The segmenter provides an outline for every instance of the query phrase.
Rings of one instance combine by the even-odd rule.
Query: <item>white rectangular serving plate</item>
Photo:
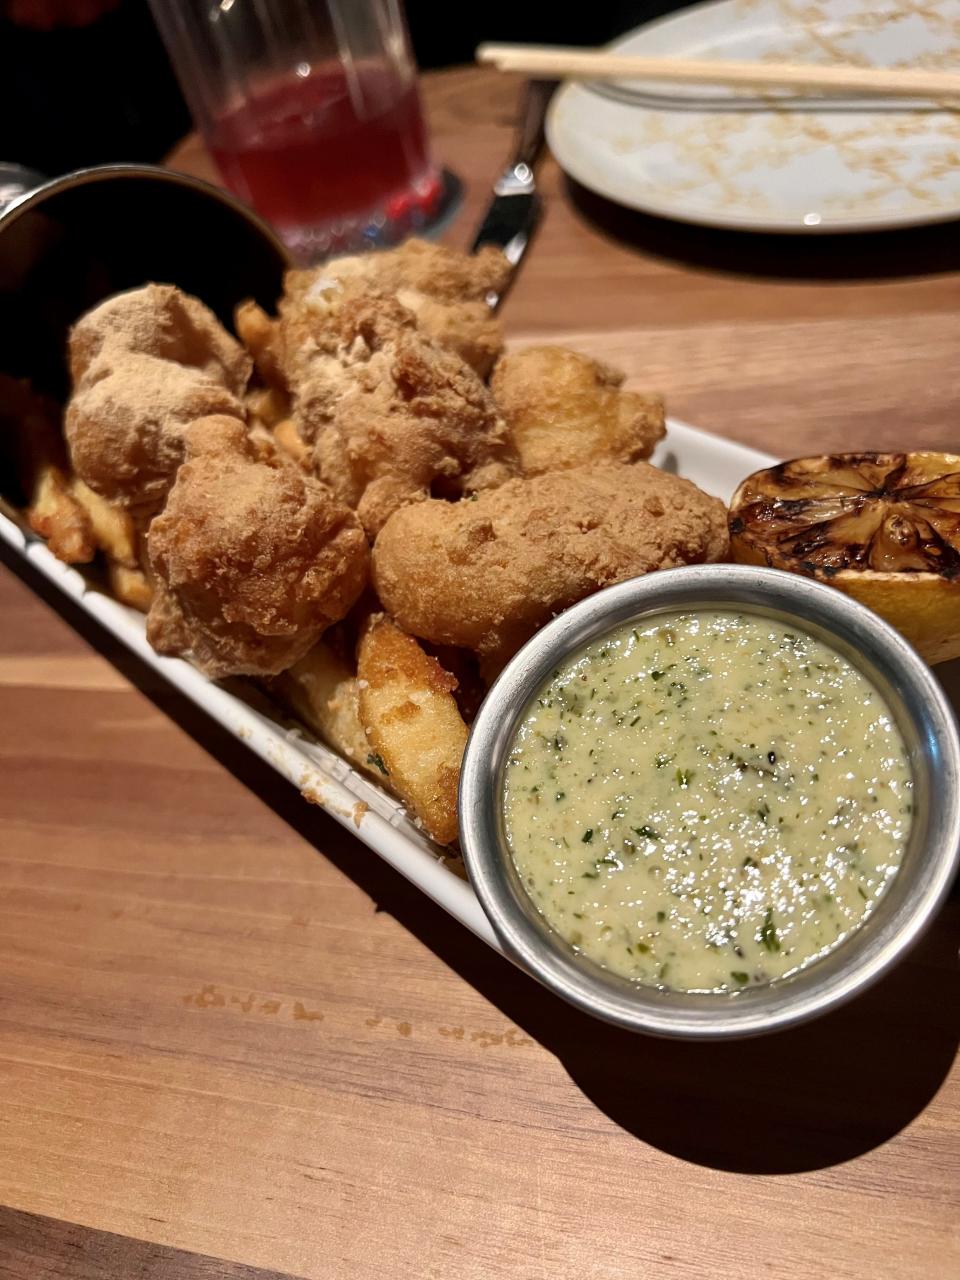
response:
[[[44,543],[0,513],[0,538],[151,667],[298,788],[308,801],[318,804],[480,938],[499,951],[497,940],[469,884],[444,865],[439,848],[412,822],[400,804],[331,749],[270,718],[218,684],[211,682],[184,660],[159,656],[147,643],[143,615],[120,604],[90,585],[80,572],[55,558]],[[743,477],[775,461],[766,454],[706,433],[674,420],[668,420],[668,434],[651,460],[659,466],[693,480],[703,489],[727,502]]]

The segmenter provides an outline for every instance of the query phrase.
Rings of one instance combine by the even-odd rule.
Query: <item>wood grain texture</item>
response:
[[[578,1015],[503,962],[93,627],[54,599],[29,568],[0,575],[0,1205],[232,1263],[319,1280],[509,1280],[715,1277],[784,1280],[939,1280],[960,1273],[960,986],[957,897],[909,961],[856,1003],[804,1029],[744,1044],[695,1047],[631,1037]],[[938,232],[829,247],[724,238],[619,216],[566,189],[548,163],[546,222],[504,314],[516,342],[568,337],[667,389],[673,410],[700,425],[781,452],[862,444],[954,444],[957,248]],[[507,151],[514,88],[490,75],[466,71],[427,77],[438,155],[468,174],[468,213],[450,233],[463,244],[486,185]],[[0,1274],[22,1280],[62,1273],[61,1246],[27,1219],[0,1216]],[[73,1277],[128,1280],[136,1266],[106,1251]],[[178,162],[199,171],[205,162],[188,145]]]
[[[41,1276],[46,1280],[99,1280],[106,1275],[121,1277],[125,1280],[295,1280],[288,1275],[229,1262],[31,1214],[0,1208],[0,1277]]]

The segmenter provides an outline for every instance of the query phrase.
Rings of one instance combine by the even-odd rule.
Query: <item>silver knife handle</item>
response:
[[[526,83],[523,93],[519,124],[513,155],[510,164],[494,185],[495,195],[532,194],[535,189],[533,165],[542,147],[544,139],[544,121],[546,109],[557,82],[548,80],[531,80]]]

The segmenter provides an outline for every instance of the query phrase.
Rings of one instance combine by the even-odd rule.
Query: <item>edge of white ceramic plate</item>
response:
[[[695,203],[680,208],[676,203],[637,195],[637,185],[628,181],[621,185],[597,176],[563,140],[563,129],[557,121],[567,99],[579,93],[589,94],[589,90],[577,81],[568,80],[563,82],[550,101],[545,120],[545,136],[550,150],[562,170],[587,189],[626,208],[688,225],[712,227],[717,229],[805,236],[891,230],[932,225],[954,221],[960,216],[960,203],[923,213],[894,215],[878,214],[822,215],[818,223],[805,223],[800,219],[728,214],[711,207],[698,208]],[[701,12],[725,4],[733,5],[735,0],[703,0],[699,3],[641,24],[611,41],[605,48],[613,53],[628,44],[639,34],[660,33],[671,26],[686,27]]]

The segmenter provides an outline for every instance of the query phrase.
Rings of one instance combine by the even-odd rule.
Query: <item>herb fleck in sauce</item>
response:
[[[790,973],[829,952],[865,918],[898,869],[911,824],[912,776],[902,739],[886,704],[871,684],[841,656],[818,640],[759,617],[719,611],[665,616],[604,638],[555,672],[528,709],[508,760],[504,801],[508,840],[522,879],[543,915],[573,946],[600,965],[640,982],[693,991],[739,991]]]

